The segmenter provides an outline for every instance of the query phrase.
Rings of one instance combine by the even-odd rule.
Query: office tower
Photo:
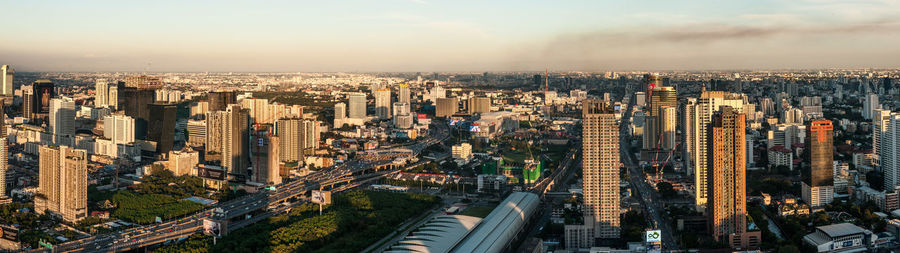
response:
[[[72,138],[75,134],[75,128],[74,124],[75,118],[75,102],[71,98],[65,97],[51,99],[50,104],[49,122],[51,131],[54,135],[54,143],[60,143],[60,138]]]
[[[95,94],[94,107],[104,107],[108,106],[109,102],[109,84],[106,79],[98,79],[95,83]]]
[[[188,137],[187,144],[194,146],[205,146],[207,137],[207,125],[205,120],[188,120],[186,130]]]
[[[199,164],[199,152],[194,151],[190,148],[186,148],[179,151],[171,151],[167,154],[168,158],[167,165],[166,167],[176,176],[184,176],[186,175],[195,176],[194,168]]]
[[[272,127],[268,124],[257,124],[252,131],[250,143],[254,143],[250,149],[252,169],[251,181],[264,184],[281,184],[281,178],[279,173],[280,169],[281,159],[279,159],[280,147],[279,137],[275,136],[271,133]]]
[[[229,174],[238,175],[238,177],[247,176],[247,171],[250,153],[249,154],[250,121],[249,110],[241,108],[239,105],[230,105],[226,107],[223,120],[222,164],[227,170]]]
[[[879,101],[877,94],[870,93],[866,95],[864,103],[864,107],[862,113],[863,118],[865,119],[869,119],[869,120],[873,119],[874,110],[877,109],[881,109]]]
[[[833,199],[833,182],[834,162],[833,155],[834,151],[833,140],[833,126],[831,120],[819,119],[808,122],[807,128],[807,136],[805,157],[809,165],[808,169],[803,170],[802,195],[803,200],[812,208],[820,207],[830,203]]]
[[[380,119],[387,119],[391,117],[391,93],[390,89],[384,88],[376,89],[374,93],[375,101],[375,115]]]
[[[312,155],[318,147],[319,138],[318,121],[295,118],[289,118],[287,119],[281,119],[277,121],[275,126],[276,134],[279,138],[280,161],[287,162],[303,162],[306,155]]]
[[[884,172],[884,189],[888,190],[892,190],[899,186],[900,186],[900,113],[892,113],[889,118],[886,129],[881,135],[880,144],[880,163],[881,167]]]
[[[49,212],[60,214],[65,221],[73,223],[87,217],[87,154],[86,150],[75,149],[65,146],[40,146],[39,151],[39,193],[35,197],[35,210],[43,215]]]
[[[135,130],[134,132],[135,122],[134,118],[125,115],[117,114],[105,116],[104,119],[104,137],[111,140],[116,144],[124,144],[133,143],[135,140]]]
[[[872,124],[873,134],[872,133],[873,143],[872,145],[873,149],[873,164],[876,166],[880,166],[881,143],[881,139],[883,135],[887,130],[887,128],[890,122],[891,111],[882,109],[876,109],[873,114],[873,120]]]
[[[746,216],[746,157],[745,116],[733,108],[724,107],[718,112],[714,114],[707,130],[707,138],[705,144],[709,147],[707,157],[708,173],[708,193],[707,212],[709,231],[716,241],[726,242],[735,247],[735,235],[738,239],[747,231]]]
[[[234,91],[216,91],[214,92],[208,92],[208,100],[209,104],[208,109],[210,111],[224,111],[228,105],[237,103],[236,94]]]
[[[249,110],[251,118],[251,122],[256,123],[265,124],[275,120],[272,115],[270,111],[270,105],[268,99],[246,98],[240,101],[240,105],[244,108]]]
[[[40,125],[46,121],[48,117],[50,106],[50,101],[55,95],[54,84],[48,80],[38,80],[30,86],[23,86],[23,117],[29,119],[33,125]]]
[[[469,99],[469,103],[468,108],[470,114],[478,114],[490,112],[491,108],[491,99],[487,97],[474,97]]]
[[[173,149],[174,143],[174,137],[177,108],[177,104],[157,103],[148,104],[149,118],[147,132],[147,140],[157,142],[156,151],[159,154],[167,154]]]
[[[223,111],[211,111],[207,113],[206,120],[206,126],[205,157],[204,155],[206,161],[213,161],[217,160],[221,161],[221,156],[223,151],[225,135],[225,131],[224,129],[227,113]]]
[[[723,106],[728,106],[738,113],[742,113],[743,99],[740,94],[721,92],[723,91],[706,91],[701,94],[696,103],[690,111],[695,115],[686,118],[690,119],[686,127],[692,128],[690,132],[692,135],[686,138],[692,138],[691,154],[694,167],[695,186],[695,204],[699,207],[706,206],[707,198],[707,192],[708,146],[706,141],[707,137],[709,123],[712,122],[713,114],[718,111]]]
[[[6,116],[4,112],[4,103],[0,99],[0,204],[4,204],[12,202],[6,193],[6,173],[9,167],[8,158],[9,157],[8,150],[8,134],[6,129],[5,120]]]
[[[676,130],[675,130],[677,121],[676,114],[676,108],[669,106],[662,106],[658,108],[660,111],[658,115],[659,119],[660,141],[659,140],[660,148],[666,150],[671,150],[675,148],[676,142],[675,140],[676,136]]]
[[[619,145],[619,127],[612,109],[607,101],[589,100],[583,100],[583,107],[583,158],[585,217],[585,223],[589,220],[593,222],[595,238],[618,239],[620,235],[619,214],[619,168],[620,164]]]
[[[141,89],[134,87],[120,87],[118,90],[118,101],[117,108],[123,111],[125,115],[129,116],[135,119],[135,133],[137,139],[146,139],[148,132],[148,123],[150,115],[148,105],[154,103],[155,97],[155,91],[151,89]]]
[[[13,96],[13,81],[15,70],[8,65],[3,65],[0,68],[0,95],[7,96]]]
[[[131,87],[139,89],[150,89],[154,90],[162,87],[162,82],[159,78],[145,75],[138,75],[134,76],[127,76],[125,79],[125,87]]]
[[[458,101],[456,97],[449,98],[440,98],[436,99],[436,110],[435,117],[448,117],[456,114],[458,109],[459,105]]]
[[[398,115],[394,117],[394,127],[400,129],[408,129],[412,127],[413,121],[413,115],[411,114],[405,114],[401,115]]]
[[[124,85],[120,83],[119,85],[111,86],[107,87],[108,91],[108,95],[107,100],[108,106],[114,109],[118,109],[118,87]]]
[[[361,93],[352,93],[348,95],[349,99],[348,106],[349,104],[349,118],[356,119],[366,119],[366,95]]]

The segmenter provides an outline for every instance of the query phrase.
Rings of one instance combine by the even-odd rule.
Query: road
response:
[[[252,212],[269,207],[275,207],[260,213],[255,213],[247,219],[235,221],[229,224],[229,228],[245,226],[262,220],[266,217],[289,210],[290,206],[300,204],[295,202],[288,206],[279,205],[290,199],[305,195],[307,191],[319,188],[320,183],[343,177],[368,168],[375,163],[352,160],[343,164],[311,173],[296,180],[277,185],[273,191],[262,191],[244,196],[233,200],[220,203],[189,216],[152,225],[130,228],[113,233],[97,235],[70,241],[54,246],[53,252],[115,252],[135,249],[175,240],[183,238],[202,230],[203,220],[208,219],[221,220],[236,217],[240,217]],[[412,151],[409,156],[414,157],[420,154],[427,147],[444,141],[449,138],[449,128],[441,121],[435,121],[430,136],[405,147]],[[46,252],[51,250],[42,248],[30,250],[27,252]],[[397,147],[388,147],[384,149],[393,149]],[[388,156],[392,160],[394,156]]]
[[[633,194],[640,202],[652,219],[652,226],[662,231],[662,246],[663,250],[674,250],[679,248],[677,244],[667,215],[662,212],[666,211],[660,207],[661,201],[657,191],[647,183],[646,178],[638,165],[638,159],[630,152],[631,146],[631,140],[628,126],[630,125],[631,106],[628,106],[627,111],[623,117],[620,126],[620,145],[621,159],[628,171],[630,182],[634,189]]]

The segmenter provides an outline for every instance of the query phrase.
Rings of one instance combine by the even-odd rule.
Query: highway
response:
[[[222,220],[244,216],[257,210],[265,210],[261,213],[257,212],[247,218],[230,222],[226,229],[230,231],[259,221],[270,216],[288,211],[291,207],[302,203],[298,201],[286,206],[281,204],[292,198],[303,197],[308,191],[320,188],[320,183],[347,176],[370,168],[373,163],[356,160],[351,160],[340,165],[316,171],[292,181],[277,185],[273,191],[262,191],[250,194],[230,201],[219,203],[194,214],[185,217],[156,224],[131,228],[112,233],[96,235],[55,245],[52,252],[114,252],[131,250],[175,240],[189,236],[202,230],[203,219]],[[416,157],[427,147],[444,141],[449,138],[449,127],[442,121],[436,121],[432,126],[429,137],[424,140],[409,145],[405,147],[411,151],[410,157]],[[26,251],[27,252],[49,252],[49,249],[40,248]],[[393,160],[394,156],[385,156],[385,160]],[[390,173],[375,173],[379,177]],[[396,149],[396,147],[384,147],[384,149]],[[369,161],[379,161],[370,157]],[[349,186],[338,189],[349,189]],[[269,206],[274,208],[266,210]],[[403,169],[410,168],[406,165]]]
[[[662,246],[663,250],[676,250],[679,248],[676,242],[670,223],[666,218],[668,217],[662,212],[666,211],[660,207],[661,201],[657,191],[647,183],[646,178],[638,165],[638,159],[630,151],[631,145],[629,129],[631,110],[630,104],[620,125],[620,149],[622,161],[628,171],[630,182],[634,189],[633,194],[642,203],[652,220],[650,225],[662,231]]]

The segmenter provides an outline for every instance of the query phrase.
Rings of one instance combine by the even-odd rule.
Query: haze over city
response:
[[[163,1],[151,2],[96,1],[74,2],[52,1],[5,1],[0,21],[5,25],[0,44],[0,59],[17,63],[18,71],[48,71],[305,72],[514,71],[536,71],[546,69],[568,71],[780,69],[897,67],[900,41],[900,3],[896,1],[853,1],[811,0],[789,1],[568,1],[564,3],[531,1],[472,1],[393,0],[385,1],[275,1],[257,4],[235,1]]]

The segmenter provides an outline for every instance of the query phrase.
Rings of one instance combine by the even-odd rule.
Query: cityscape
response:
[[[44,11],[48,19],[23,23],[9,22],[0,47],[0,252],[491,252],[565,253],[686,252],[892,252],[900,250],[900,50],[900,1],[799,1],[712,5],[704,0],[681,3],[613,3],[609,1],[561,3],[465,3],[416,0],[395,2],[275,3],[264,6],[224,1],[221,5],[167,2],[155,6],[132,3],[9,3],[0,20],[24,20]],[[58,34],[35,37],[35,30]]]

